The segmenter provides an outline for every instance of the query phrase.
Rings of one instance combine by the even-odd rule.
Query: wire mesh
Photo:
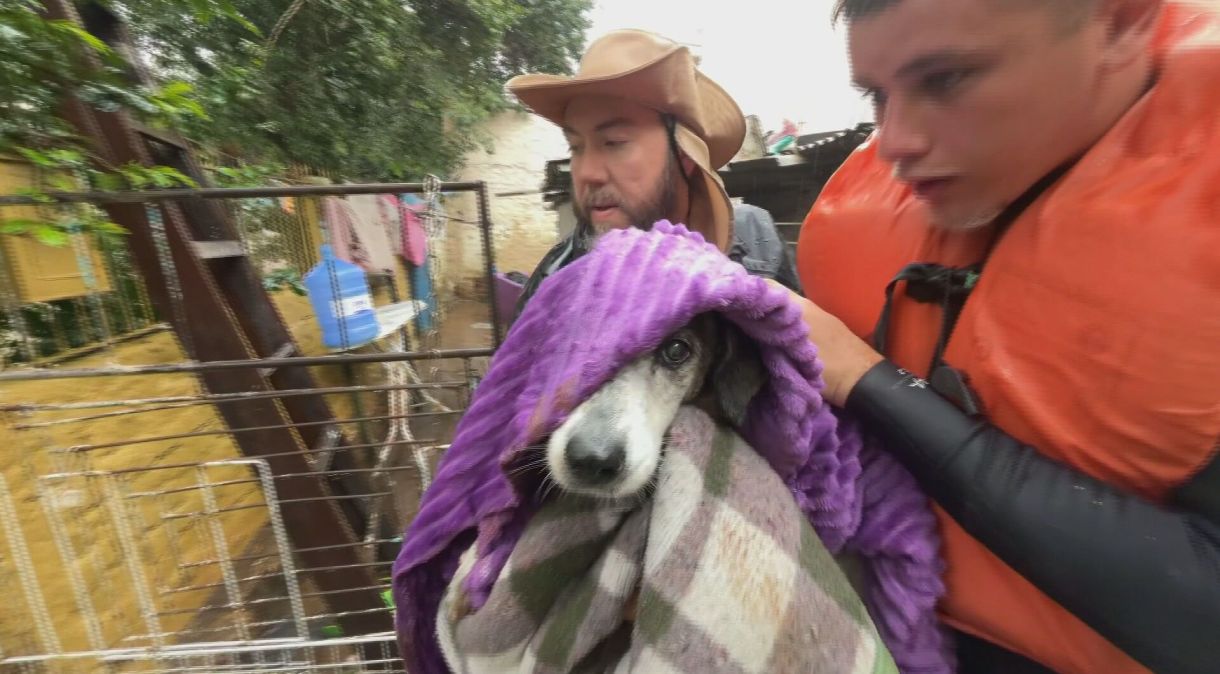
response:
[[[87,232],[71,233],[72,223],[81,207],[43,205],[38,208],[34,220],[55,224],[68,230],[59,246],[42,245],[33,237],[0,236],[0,366],[52,362],[107,345],[113,341],[160,328],[143,282],[121,241],[114,236]],[[0,222],[18,220],[31,216],[20,207],[0,205]]]
[[[319,228],[318,198],[281,197],[277,198],[232,200],[227,203],[227,209],[240,234],[243,246],[263,277],[273,289],[300,277],[318,262],[317,245],[317,232]]]
[[[302,449],[310,467],[303,472],[272,474],[267,458],[240,458],[232,439],[252,429],[225,429],[214,416],[215,395],[203,392],[121,399],[84,395],[70,401],[6,404],[4,431],[14,439],[0,466],[0,592],[22,600],[10,608],[0,630],[0,671],[77,672],[401,671],[390,634],[344,635],[329,592],[316,583],[317,574],[354,572],[363,566],[372,582],[345,590],[376,593],[384,598],[383,611],[390,611],[388,575],[404,529],[467,401],[487,357],[446,359],[443,352],[422,368],[402,360],[390,343],[381,353],[386,360],[365,365],[370,372],[381,370],[385,383],[264,392],[268,396],[360,394],[382,399],[367,416],[338,418],[331,428],[354,439],[356,426],[369,425],[374,441]],[[284,525],[285,518],[307,517],[312,507],[349,503],[367,523],[351,545],[359,562],[331,567],[304,564]],[[284,498],[278,485],[301,479],[335,482],[336,488],[322,499]],[[149,378],[177,378],[179,387],[190,382],[188,375],[171,373],[130,377],[150,389]],[[5,380],[9,392],[21,393],[22,384],[43,384],[32,371],[28,380]],[[335,471],[339,452],[347,468]]]
[[[52,566],[38,548],[46,542],[22,517],[7,483],[0,476],[0,522],[17,575],[17,587],[5,587],[11,597],[23,597],[22,607],[10,606],[4,625],[6,649],[0,667],[43,672],[220,672],[368,671],[396,671],[391,634],[311,638],[310,616],[275,492],[274,478],[264,461],[232,460],[194,465],[194,484],[172,491],[158,487],[157,469],[116,472],[96,471],[42,475],[34,489],[61,564]],[[258,554],[236,554],[233,546],[254,521],[260,532],[253,545]],[[70,579],[69,592],[52,595],[42,590],[58,568]]]
[[[293,277],[315,263],[324,224],[316,215],[317,196],[226,201],[225,208],[260,279],[297,347],[290,355],[204,364],[189,360],[181,334],[155,331],[148,295],[121,242],[101,244],[100,264],[113,282],[108,292],[89,291],[53,310],[23,306],[16,286],[0,278],[1,320],[32,355],[60,354],[54,364],[17,354],[0,378],[0,589],[11,600],[0,626],[0,672],[404,672],[389,630],[362,633],[349,629],[361,612],[390,615],[389,573],[402,536],[491,356],[490,298],[430,296],[431,321],[425,329],[419,322],[354,351],[334,352],[323,347],[308,297],[295,293]],[[226,405],[268,406],[302,398],[322,398],[334,416],[328,420],[289,419],[272,413],[265,421],[234,429],[221,413]],[[146,211],[170,302],[166,318],[189,313],[170,240],[174,234],[160,207],[150,203]],[[212,372],[255,369],[268,382],[289,367],[306,368],[317,386],[214,393],[205,385]],[[339,513],[355,534],[338,544],[310,547],[293,537],[320,509]],[[445,265],[444,230],[439,191],[428,197],[431,276],[465,265]],[[275,429],[291,430],[299,445],[251,457],[243,454],[242,438]],[[398,301],[398,286],[414,298],[416,288],[394,276],[374,288],[380,303]],[[300,458],[299,470],[272,469],[286,455]],[[353,595],[375,598],[351,609]],[[71,337],[88,328],[92,343]]]

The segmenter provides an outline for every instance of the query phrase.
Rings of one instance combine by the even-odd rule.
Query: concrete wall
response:
[[[741,148],[731,161],[737,161],[760,158],[766,155],[766,147],[764,134],[760,120],[757,115],[749,115],[745,118],[747,131]]]
[[[496,197],[499,192],[536,192],[541,188],[546,160],[567,156],[567,148],[562,134],[557,127],[533,115],[509,110],[488,121],[487,129],[494,142],[489,150],[477,149],[470,154],[463,169],[453,176],[454,181],[482,180],[487,182],[491,200],[492,236],[497,269],[502,272],[519,271],[528,274],[559,237],[559,216],[547,206],[539,194]],[[445,207],[451,218],[445,249],[444,272],[440,284],[445,290],[462,292],[482,282],[483,252],[478,226],[459,221],[478,222],[477,200],[473,194],[446,198]]]

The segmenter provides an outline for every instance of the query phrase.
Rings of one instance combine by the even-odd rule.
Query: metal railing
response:
[[[328,353],[318,342],[307,299],[284,293],[275,300],[298,345],[293,355],[214,361],[195,361],[171,331],[103,341],[95,352],[66,361],[0,370],[0,591],[11,600],[0,628],[0,672],[296,672],[403,671],[391,632],[351,633],[353,612],[392,613],[388,574],[405,531],[500,338],[495,319],[490,257],[485,257],[486,301],[463,300],[448,309],[426,340],[419,330],[397,332],[356,352]],[[404,192],[421,186],[308,186],[245,190],[53,195],[64,202],[180,200]],[[226,374],[257,372],[269,381],[291,370],[309,371],[317,386],[212,392],[206,383]],[[270,414],[265,422],[233,427],[223,409],[281,409],[302,399],[326,400],[334,416],[316,420]],[[353,529],[348,543],[312,547],[293,536],[323,512],[338,512]],[[255,456],[242,453],[249,439],[271,431],[291,433],[297,443]],[[376,599],[355,612],[338,608],[355,594]],[[159,272],[175,283],[170,260]],[[0,205],[21,203],[22,197],[0,197]],[[407,351],[408,340],[432,348]]]

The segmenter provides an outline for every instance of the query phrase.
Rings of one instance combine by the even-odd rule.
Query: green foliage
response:
[[[40,13],[40,3],[35,0],[0,0],[0,152],[12,153],[24,148],[35,151],[70,150],[78,153],[65,163],[78,163],[84,161],[84,151],[70,126],[57,115],[68,93],[74,93],[84,101],[102,110],[128,109],[149,123],[174,123],[186,117],[202,115],[203,109],[189,96],[193,86],[183,81],[168,81],[156,89],[134,84],[127,75],[130,65],[98,38],[71,22],[44,18]],[[196,5],[232,6],[228,0],[191,0]]]
[[[248,187],[264,185],[273,177],[281,175],[285,172],[285,166],[274,163],[266,164],[249,164],[231,167],[227,166],[216,167],[210,171],[214,183],[221,187]]]
[[[41,180],[46,189],[58,191],[71,191],[87,185],[104,190],[186,187],[198,186],[193,180],[172,167],[158,166],[147,167],[132,163],[115,167],[112,171],[99,170],[88,163],[80,150],[69,148],[50,149],[42,151],[18,146],[14,151],[37,169],[43,169]],[[45,209],[54,215],[40,219],[20,218],[0,218],[0,234],[30,236],[47,246],[67,246],[72,234],[89,233],[107,237],[127,234],[126,230],[108,219],[102,210],[90,204],[78,204]],[[19,192],[43,204],[52,204],[50,197],[41,188],[22,188]]]
[[[102,110],[127,109],[148,124],[179,124],[189,117],[205,117],[202,107],[190,97],[193,87],[187,82],[170,80],[155,88],[133,84],[126,75],[130,65],[103,42],[73,22],[45,19],[40,13],[40,3],[33,0],[0,0],[0,154],[20,157],[39,170],[40,186],[25,192],[46,204],[45,190],[68,191],[82,189],[112,190],[195,185],[188,177],[169,167],[111,166],[89,152],[87,146],[58,114],[68,94]],[[91,232],[109,236],[124,231],[93,207],[61,208],[53,219],[0,219],[0,233],[30,236],[45,244],[56,246],[68,244],[72,233]],[[193,0],[198,5],[232,5],[226,0]]]
[[[135,0],[105,0],[105,4],[126,17],[160,84],[153,87],[132,83],[131,64],[95,36],[72,23],[43,18],[38,0],[0,0],[0,153],[20,156],[40,170],[40,185],[29,194],[45,197],[45,191],[145,189],[195,185],[188,177],[168,167],[110,166],[94,155],[58,113],[69,93],[100,110],[127,110],[148,126],[175,127],[210,149],[257,163],[213,171],[220,185],[262,184],[286,163],[305,164],[351,180],[401,180],[448,174],[475,144],[489,140],[477,136],[480,121],[509,104],[501,89],[506,78],[531,69],[567,73],[582,47],[591,0]],[[50,245],[64,245],[72,232],[120,233],[96,208],[62,209],[66,215],[45,221],[14,219],[0,221],[0,232],[33,236]]]
[[[589,0],[306,0],[287,16],[293,0],[234,0],[232,6],[250,25],[224,20],[199,23],[195,9],[176,0],[117,0],[133,19],[134,29],[151,48],[157,70],[194,83],[196,96],[211,119],[196,116],[186,121],[188,135],[225,152],[253,160],[306,164],[352,180],[400,180],[450,172],[468,149],[485,140],[476,136],[479,123],[507,104],[501,88],[508,77],[533,68],[566,73],[582,47]],[[268,39],[279,24],[274,43]]]
[[[283,289],[289,289],[295,294],[299,296],[307,296],[307,291],[302,282],[299,272],[294,269],[288,268],[282,268],[271,272],[265,275],[263,279],[264,288],[269,291],[277,291]]]

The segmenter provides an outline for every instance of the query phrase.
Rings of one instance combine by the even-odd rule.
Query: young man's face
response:
[[[571,175],[574,193],[574,206],[578,220],[591,226],[594,233],[600,234],[615,228],[650,227],[658,220],[681,216],[676,211],[678,204],[685,203],[685,182],[681,180],[669,143],[668,133],[658,111],[621,99],[605,97],[579,97],[570,102],[564,117],[564,132],[571,150]]]
[[[1113,55],[1103,11],[1086,10],[1073,16],[1072,4],[1086,0],[1061,0],[1057,2],[1002,0],[899,0],[895,4],[849,22],[849,50],[855,83],[873,99],[876,109],[878,152],[928,206],[933,220],[940,227],[961,229],[985,225],[1038,179],[1092,144],[1099,133],[1096,101]]]

